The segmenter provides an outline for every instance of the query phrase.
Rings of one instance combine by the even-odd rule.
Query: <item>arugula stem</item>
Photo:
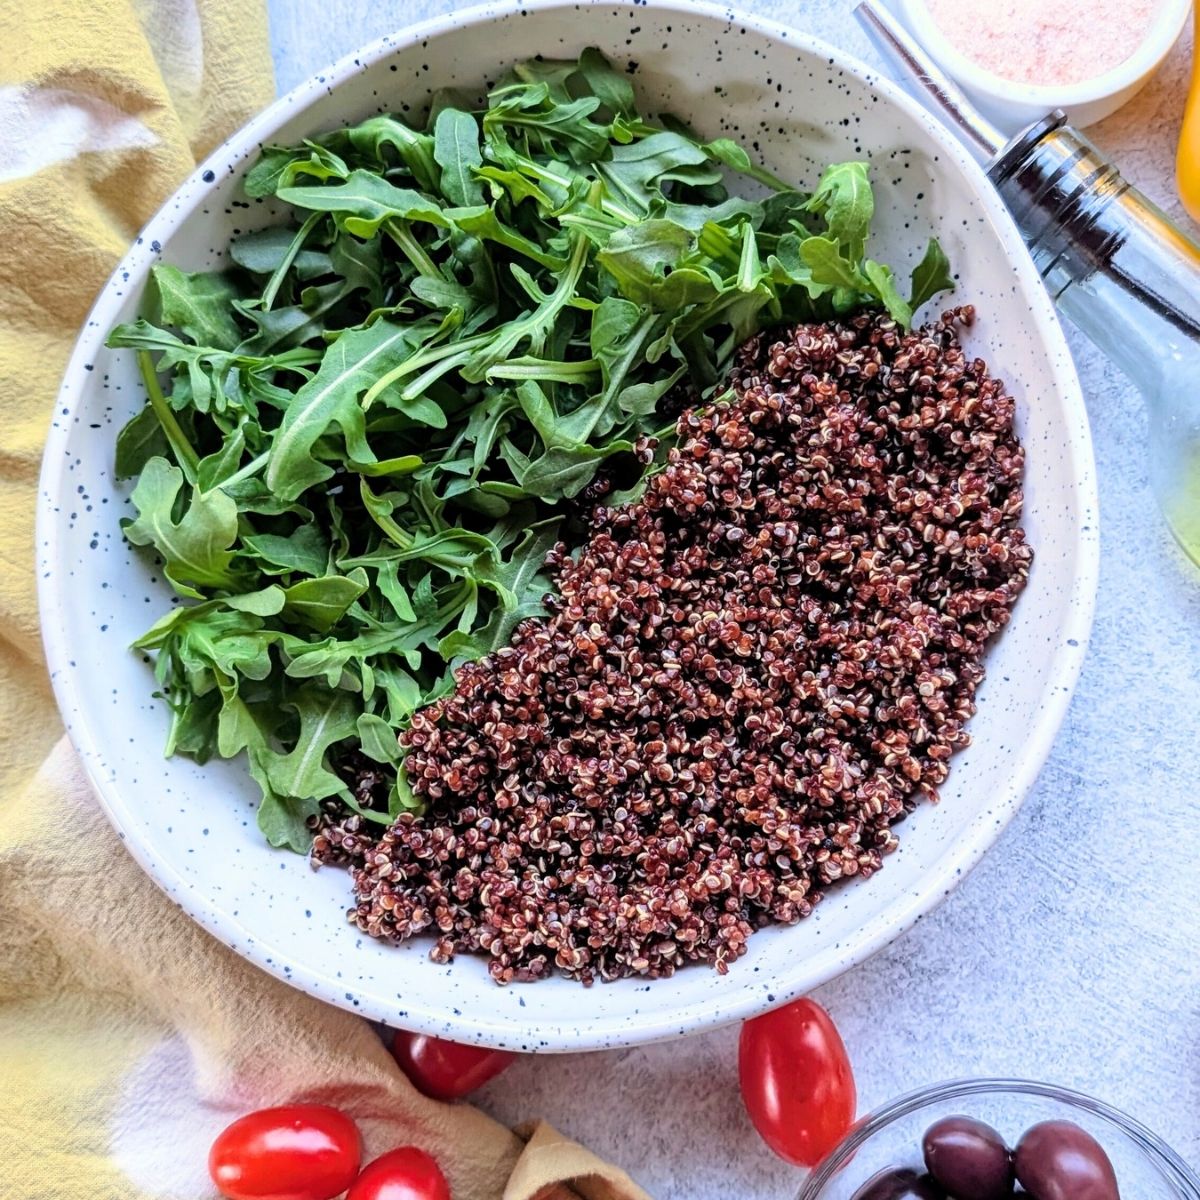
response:
[[[650,311],[640,322],[626,342],[620,361],[610,372],[609,382],[603,394],[602,402],[595,406],[593,419],[585,428],[576,434],[577,440],[586,441],[590,438],[598,421],[607,411],[612,398],[622,386],[631,366],[636,360],[644,343],[660,319],[660,314]]]
[[[623,223],[615,219],[605,219],[602,213],[598,216],[567,212],[558,218],[560,224],[568,228],[572,228],[596,234],[606,242],[613,232],[621,228]]]
[[[442,272],[415,238],[407,223],[397,218],[391,218],[384,223],[385,230],[421,275],[425,277],[443,282],[447,282]]]
[[[413,504],[420,509],[422,515],[429,526],[435,529],[445,526],[445,522],[440,520],[440,511],[435,511],[436,506],[430,507],[425,489],[419,488],[413,492]]]
[[[401,393],[401,400],[411,400],[424,394],[433,383],[447,373],[463,365],[472,353],[468,350],[441,358],[426,369],[422,374],[405,385]],[[454,343],[456,349],[463,343]]]
[[[556,381],[569,383],[585,379],[600,372],[602,363],[595,359],[578,360],[566,362],[529,357],[506,360],[489,369],[485,378],[489,382],[495,379]]]
[[[678,326],[676,332],[677,341],[681,344],[707,328],[717,323],[714,318],[723,311],[745,300],[745,293],[738,290],[734,290],[726,293],[708,305],[702,308],[687,321]]]
[[[262,301],[263,311],[270,311],[282,283],[304,243],[317,223],[325,214],[315,211],[303,222],[289,246],[282,260],[271,277],[263,293]]]
[[[358,816],[376,823],[382,826],[389,826],[396,818],[388,812],[383,812],[363,807],[353,796],[348,789],[343,789],[336,794],[343,804]]]
[[[554,172],[542,165],[527,159],[522,159],[520,166],[521,173],[525,174],[557,186],[568,192],[572,183],[571,179]],[[634,212],[611,197],[605,188],[604,194],[599,198],[598,205],[601,211],[617,218],[627,225],[634,225],[645,219],[644,215]]]
[[[721,226],[709,221],[702,228],[697,239],[697,248],[711,258],[734,264],[740,263],[740,254],[729,231]]]
[[[495,335],[489,332],[471,336],[450,344],[432,347],[417,352],[376,380],[366,392],[362,401],[364,411],[368,409],[381,392],[397,380],[445,357],[457,354],[461,351],[475,348],[483,345]]]
[[[752,161],[748,167],[733,168],[741,175],[765,186],[776,192],[789,192],[794,190],[793,185],[787,182],[764,167]]]
[[[753,227],[746,221],[743,225],[743,239],[739,261],[737,285],[740,292],[747,293],[753,290],[757,283],[757,276],[760,269],[760,262]]]
[[[378,511],[378,498],[368,485],[365,478],[359,478],[360,491],[368,513],[378,527],[399,549],[407,551],[413,547],[414,539],[400,527],[390,515],[386,515]]]
[[[168,403],[160,385],[154,365],[149,352],[144,350],[137,353],[138,366],[153,410],[164,432],[188,483],[195,487],[197,476],[199,457],[184,433]]]
[[[220,487],[228,487],[254,474],[264,466],[269,461],[270,451],[264,451],[248,463],[241,467],[232,475],[221,483]]]

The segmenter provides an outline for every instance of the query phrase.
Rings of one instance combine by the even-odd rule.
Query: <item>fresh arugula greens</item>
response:
[[[117,474],[137,478],[127,539],[156,551],[176,592],[194,603],[170,610],[136,645],[156,654],[156,672],[174,717],[166,751],[205,759],[244,753],[263,794],[258,821],[270,844],[307,848],[310,819],[329,796],[359,807],[336,767],[351,747],[395,774],[388,811],[365,811],[383,823],[415,802],[404,779],[395,735],[417,708],[452,688],[452,668],[505,644],[519,620],[539,612],[550,583],[542,564],[555,541],[576,536],[571,503],[601,470],[628,474],[636,438],[671,426],[655,410],[675,386],[701,398],[723,379],[736,346],[763,327],[882,306],[905,326],[918,305],[952,284],[943,251],[931,241],[905,299],[890,269],[865,256],[874,203],[864,162],[831,165],[810,195],[791,190],[728,139],[704,142],[670,117],[656,124],[638,113],[629,79],[591,49],[574,62],[529,61],[511,70],[478,106],[439,94],[423,130],[386,115],[288,147],[268,147],[245,179],[245,192],[291,211],[291,221],[237,237],[224,270],[192,274],[165,264],[153,270],[156,312],[113,331],[108,344],[136,350],[149,401],[117,438]],[[758,199],[726,191],[739,176]]]

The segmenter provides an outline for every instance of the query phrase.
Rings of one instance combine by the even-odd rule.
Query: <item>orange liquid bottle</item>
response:
[[[1193,74],[1181,131],[1177,157],[1177,180],[1179,193],[1186,209],[1195,220],[1200,221],[1200,6],[1196,8],[1196,37],[1193,52]]]

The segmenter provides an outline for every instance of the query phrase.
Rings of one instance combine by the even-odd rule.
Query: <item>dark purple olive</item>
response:
[[[1119,1200],[1119,1191],[1113,1167],[1105,1151],[1093,1137],[1075,1124],[1067,1121],[1055,1120],[1037,1124],[1025,1132],[1017,1146],[1014,1158],[1016,1177],[1027,1192],[1037,1200]]]
[[[954,1200],[1005,1200],[1013,1191],[1013,1169],[1011,1155],[1001,1135],[987,1124],[966,1116],[950,1116],[936,1122],[926,1131],[923,1141],[924,1161],[931,1176]]]
[[[934,1181],[927,1175],[920,1175],[914,1170],[907,1168],[888,1168],[876,1174],[854,1193],[852,1200],[944,1200],[943,1194]]]

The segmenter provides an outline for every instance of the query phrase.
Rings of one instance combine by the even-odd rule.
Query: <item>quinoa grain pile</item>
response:
[[[678,445],[637,504],[595,510],[579,560],[556,553],[558,590],[548,618],[524,621],[508,647],[459,671],[455,692],[418,713],[403,736],[410,787],[428,803],[423,817],[403,816],[377,839],[358,817],[324,819],[313,848],[316,859],[351,866],[356,902],[349,918],[372,936],[399,940],[428,931],[438,961],[464,951],[484,954],[497,982],[538,979],[558,969],[586,983],[633,974],[659,978],[694,960],[726,970],[757,927],[804,918],[832,882],[874,872],[898,842],[892,826],[945,780],[952,752],[965,745],[985,645],[1008,619],[1032,557],[1020,526],[1023,453],[1013,431],[1013,400],[981,361],[966,358],[955,331],[974,315],[965,307],[910,335],[876,313],[835,325],[799,326],[782,340],[755,339],[739,355],[730,398],[680,416]]]

